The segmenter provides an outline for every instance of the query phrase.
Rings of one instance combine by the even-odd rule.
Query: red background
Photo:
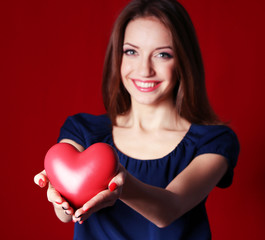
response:
[[[82,1],[62,1],[10,0],[0,2],[0,50],[1,62],[0,66],[1,90],[0,98],[1,106],[1,192],[1,226],[0,239],[72,239],[73,223],[63,224],[54,215],[52,208],[46,199],[46,191],[33,184],[33,176],[43,169],[43,161],[45,153],[56,141],[60,128],[67,116],[80,112],[99,114],[104,112],[100,90],[101,76],[104,56],[113,21],[128,0]],[[197,30],[205,64],[207,88],[212,105],[223,120],[230,121],[232,127],[238,135],[241,145],[241,151],[238,165],[235,170],[234,184],[226,190],[215,189],[209,198],[207,205],[214,239],[262,239],[264,231],[264,205],[265,201],[264,186],[265,175],[264,150],[264,124],[265,120],[264,107],[264,91],[265,87],[264,66],[265,43],[264,26],[264,15],[265,5],[263,0],[244,1],[240,0],[181,0],[183,4],[189,12]]]

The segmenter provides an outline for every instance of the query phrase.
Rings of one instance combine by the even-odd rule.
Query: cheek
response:
[[[173,77],[175,68],[175,65],[174,64],[170,64],[165,66],[159,65],[161,66],[157,67],[157,73],[159,73],[159,74],[164,76],[166,79],[171,81]]]
[[[121,69],[120,69],[122,80],[125,76],[126,78],[126,76],[130,71],[130,64],[126,61],[123,60],[121,64]]]
[[[125,79],[126,79],[127,72],[126,68],[127,70],[127,65],[123,62],[125,61],[122,61],[120,69],[121,80],[124,86],[126,85]]]
[[[172,79],[173,78],[175,74],[174,75],[175,69],[175,63],[174,62],[172,63],[168,66],[167,71],[168,76],[170,76],[171,81]]]

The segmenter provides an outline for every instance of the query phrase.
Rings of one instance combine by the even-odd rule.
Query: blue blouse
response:
[[[96,116],[88,114],[82,113],[70,117],[66,120],[60,131],[59,141],[65,138],[71,139],[86,148],[97,142],[104,142],[110,144],[117,152],[121,164],[134,176],[143,182],[155,186],[165,188],[196,156],[206,153],[213,153],[222,155],[227,159],[229,167],[227,172],[217,186],[223,188],[227,187],[232,183],[233,175],[233,170],[236,164],[239,152],[239,143],[235,134],[229,127],[222,125],[209,126],[192,124],[190,128],[182,140],[173,151],[162,158],[149,160],[139,160],[126,156],[115,147],[112,136],[112,128],[110,119],[105,115]],[[172,240],[170,239],[179,240],[183,239],[188,240],[205,240],[211,239],[211,235],[205,205],[206,199],[167,227],[163,228],[159,228],[118,199],[114,206],[105,208],[95,213],[81,225],[75,223],[74,240],[92,239],[99,240],[103,239],[120,240],[140,239],[149,240]]]

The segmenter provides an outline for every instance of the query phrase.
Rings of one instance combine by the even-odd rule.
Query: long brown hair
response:
[[[114,25],[113,29],[107,49],[103,72],[103,81],[102,85],[103,101],[108,114],[113,124],[116,124],[116,119],[117,115],[127,113],[131,106],[130,96],[125,88],[121,80],[120,68],[123,54],[123,44],[125,31],[126,27],[131,20],[142,17],[153,16],[159,19],[171,32],[173,41],[173,48],[176,58],[176,63],[175,74],[176,78],[174,84],[174,95],[176,110],[180,115],[191,123],[204,124],[216,124],[220,122],[210,105],[207,96],[205,84],[205,76],[202,58],[194,27],[188,14],[181,4],[174,0],[133,0],[126,6],[117,19]]]

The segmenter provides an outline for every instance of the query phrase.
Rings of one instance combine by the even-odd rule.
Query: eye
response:
[[[137,52],[135,50],[131,49],[127,49],[126,51],[125,49],[123,53],[129,56],[134,55],[136,55]]]
[[[162,52],[160,53],[159,54],[158,52],[157,57],[166,59],[170,59],[174,57],[170,54],[166,52]]]

